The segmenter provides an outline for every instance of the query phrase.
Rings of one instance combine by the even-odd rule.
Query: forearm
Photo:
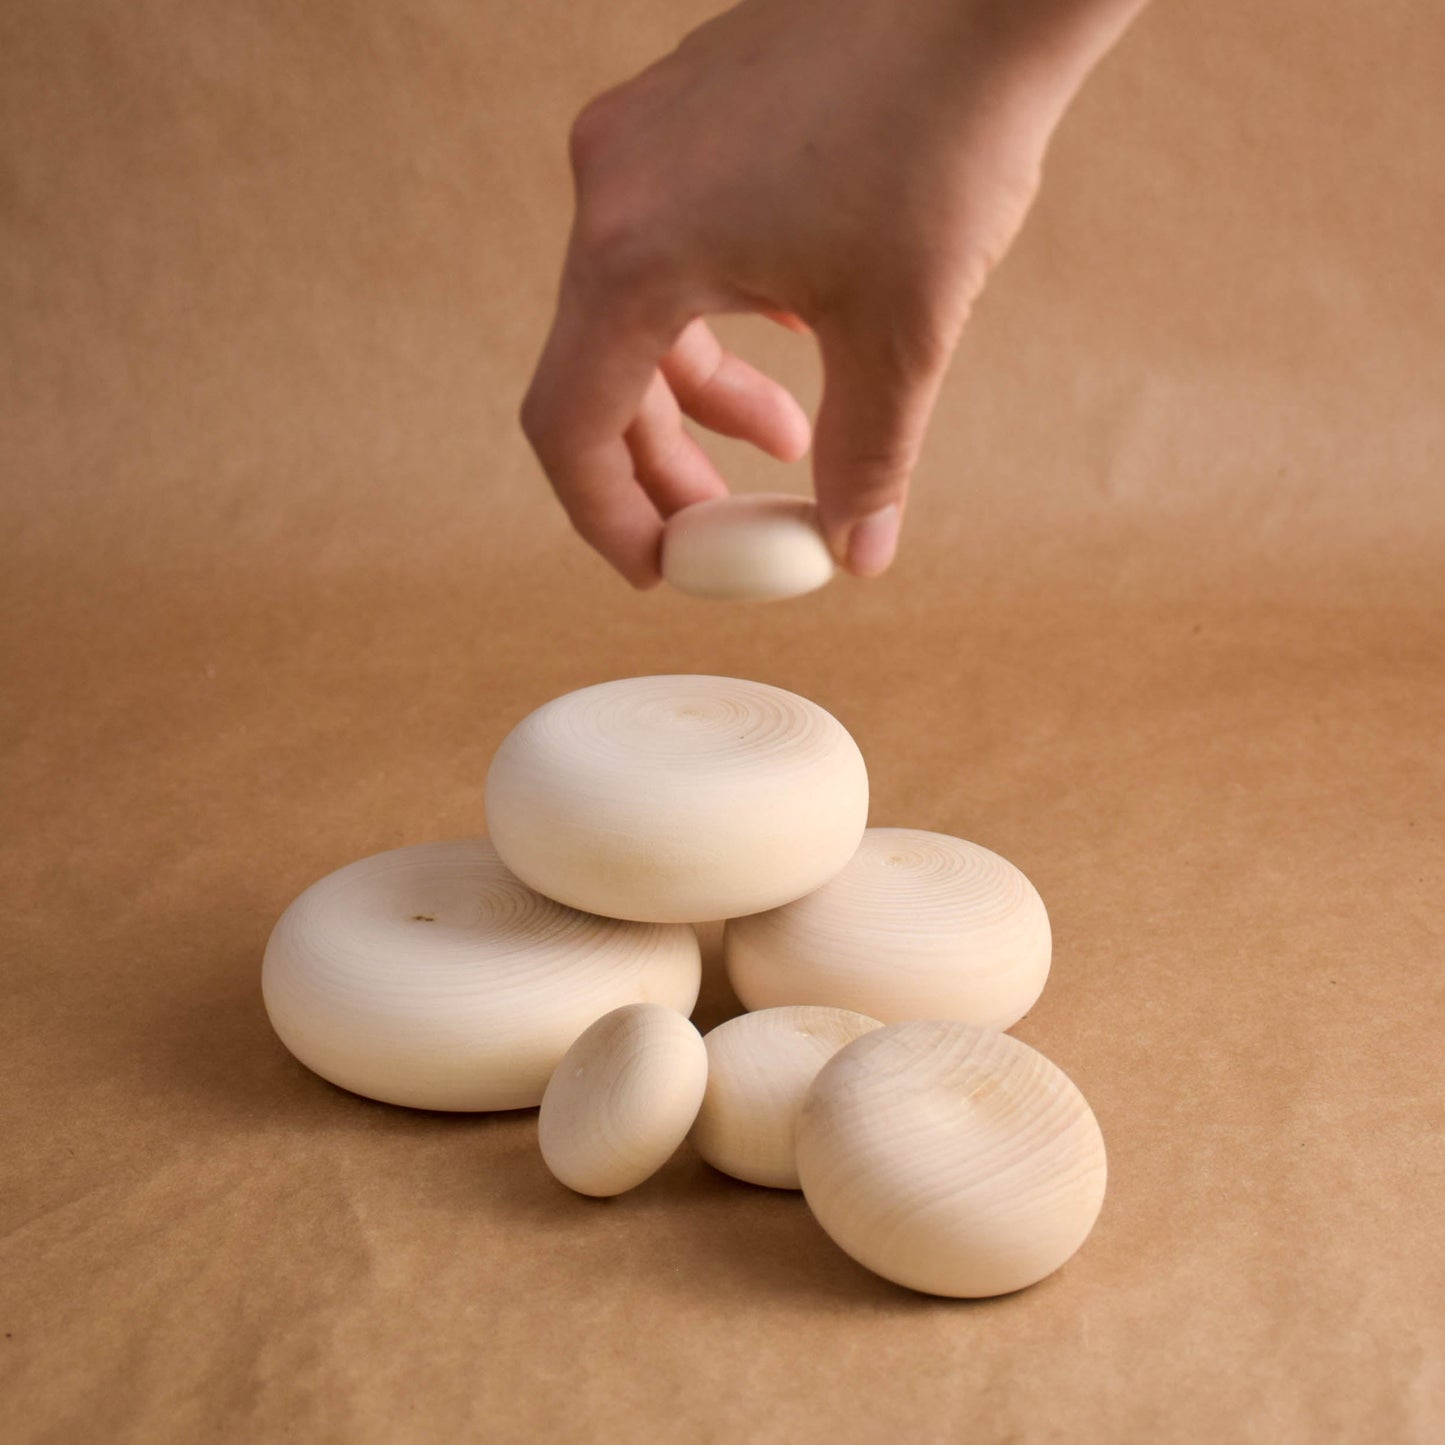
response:
[[[963,63],[963,77],[971,84],[982,71],[996,83],[1017,83],[1028,89],[1061,95],[1064,105],[1145,7],[1149,0],[922,0],[937,10],[943,51]],[[896,8],[885,0],[885,7],[897,14]]]
[[[1067,56],[1091,65],[1110,49],[1146,5],[1148,0],[981,0],[941,0],[955,10],[971,28],[976,41],[986,39],[1000,48],[1019,51],[1047,48],[1060,57]]]

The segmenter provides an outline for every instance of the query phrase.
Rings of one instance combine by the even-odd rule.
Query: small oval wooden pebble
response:
[[[700,1155],[716,1169],[746,1182],[782,1189],[799,1189],[795,1150],[797,1117],[807,1090],[821,1067],[844,1045],[881,1025],[878,1020],[847,1010],[804,1006],[769,1009],[740,1015],[714,1028],[703,1038],[708,1054],[707,1088],[690,1139]]]
[[[804,1101],[797,1133],[798,1166],[805,1198],[827,1233],[855,1260],[890,1280],[917,1290],[954,1298],[1005,1294],[1035,1283],[1063,1265],[1083,1243],[1100,1212],[1106,1185],[1106,1151],[1096,1119],[1075,1084],[1043,1055],[1009,1035],[959,1022],[929,1021],[894,1024],[867,1034],[845,1047],[819,1072]]]
[[[868,802],[867,773],[859,750],[845,728],[821,707],[784,689],[730,677],[677,675],[622,679],[582,689],[546,703],[520,722],[503,740],[488,773],[485,802],[488,825],[500,856],[531,887],[574,908],[621,918],[661,922],[702,922],[770,908],[818,887],[848,861],[864,831]]]
[[[834,577],[835,563],[819,526],[817,506],[811,499],[781,494],[739,494],[700,502],[674,513],[664,525],[660,565],[665,580],[675,589],[700,598],[743,601],[778,600],[802,595],[822,587]]]
[[[539,1141],[545,1164],[559,1181],[583,1195],[610,1196],[629,1190],[650,1177],[672,1156],[694,1122],[707,1080],[707,1051],[696,1028],[678,1012],[656,1004],[637,1004],[616,1009],[591,1025],[564,1055],[545,1091],[539,1115]]]
[[[265,1007],[281,1042],[308,1068],[343,1088],[389,1103],[436,1110],[486,1111],[535,1106],[563,1052],[593,1020],[622,1004],[649,1000],[689,1013],[699,992],[700,966],[697,938],[686,926],[629,923],[580,913],[539,895],[508,872],[485,837],[416,845],[379,854],[342,868],[308,888],[285,910],[268,941],[261,975]]]
[[[770,911],[728,922],[724,944],[727,972],[739,999],[750,1009],[809,1003],[856,1010],[887,1022],[950,1017],[1001,1030],[1018,1021],[1039,998],[1050,969],[1051,933],[1047,911],[1035,888],[1017,867],[984,847],[947,835],[915,829],[871,828],[846,866],[813,893]]]

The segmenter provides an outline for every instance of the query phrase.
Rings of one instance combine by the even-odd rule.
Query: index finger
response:
[[[687,318],[674,322],[662,308],[633,294],[584,282],[570,268],[564,277],[556,315],[522,408],[522,426],[575,530],[639,589],[659,581],[658,553],[663,522],[637,480],[625,437],[661,359]]]

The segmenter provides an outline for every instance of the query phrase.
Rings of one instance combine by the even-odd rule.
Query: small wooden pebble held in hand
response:
[[[1074,1083],[1042,1054],[1006,1034],[958,1022],[925,1021],[894,1024],[863,1035],[824,1064],[805,1098],[797,1131],[797,1160],[804,1196],[825,1231],[854,1259],[885,1278],[923,1292],[956,1297],[982,1297],[1008,1293],[1037,1282],[1063,1265],[1086,1239],[1100,1211],[1106,1184],[1105,1146],[1093,1113]]]
[[[871,828],[843,869],[813,893],[769,911],[729,921],[724,946],[728,978],[747,1009],[811,1003],[855,1010],[888,1022],[936,1018],[958,1019],[1003,1030],[1018,1021],[1036,1002],[1048,977],[1052,948],[1048,914],[1034,886],[1013,864],[981,846],[939,833],[897,828]]]
[[[807,1006],[769,1009],[743,1014],[714,1028],[704,1037],[708,1058],[707,1088],[690,1138],[699,1155],[715,1168],[745,1182],[781,1189],[799,1189],[795,1149],[797,1119],[805,1094],[819,1070],[843,1045],[880,1026],[879,1020],[841,1009]]]
[[[868,778],[861,754],[844,727],[820,706],[777,687],[724,677],[682,675],[632,678],[588,687],[556,699],[524,718],[504,739],[487,774],[485,806],[490,834],[500,857],[527,885],[567,905],[597,914],[651,922],[706,922],[775,907],[822,885],[845,865],[863,835],[868,805]]]
[[[661,571],[666,582],[677,590],[699,598],[739,601],[772,601],[804,595],[826,585],[835,575],[835,565],[819,525],[817,505],[808,498],[776,494],[740,494],[699,502],[674,513],[664,526],[661,548]]]
[[[332,1083],[383,1102],[435,1110],[486,1111],[536,1106],[561,1055],[595,1018],[622,1004],[652,999],[685,1014],[695,1005],[701,977],[697,937],[689,926],[628,923],[583,914],[538,895],[510,874],[484,837],[395,849],[354,863],[313,884],[282,914],[267,945],[261,977],[265,1007],[279,1039],[303,1064]]]
[[[539,1112],[538,1137],[543,1160],[557,1179],[578,1193],[603,1197],[623,1193],[648,1179],[673,1155],[695,1120],[707,1079],[707,1054],[699,1032],[682,1014],[657,1004],[635,1004],[614,1010],[592,1024],[564,1055],[545,1091]]]

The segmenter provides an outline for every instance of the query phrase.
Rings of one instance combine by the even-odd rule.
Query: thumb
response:
[[[948,348],[905,346],[899,340],[897,325],[884,318],[868,324],[860,321],[820,323],[818,333],[824,369],[824,390],[815,433],[814,474],[821,524],[837,559],[853,574],[870,578],[884,572],[893,560],[910,480],[948,360]]]

